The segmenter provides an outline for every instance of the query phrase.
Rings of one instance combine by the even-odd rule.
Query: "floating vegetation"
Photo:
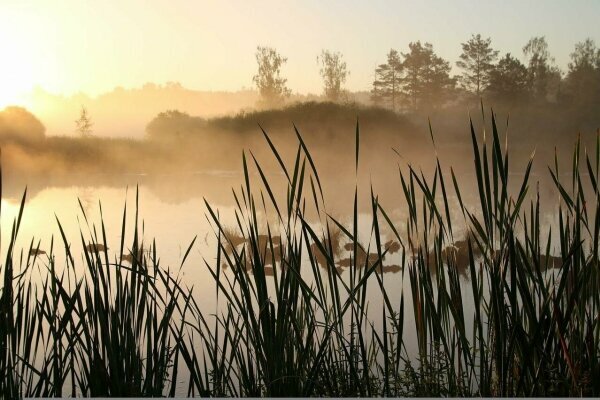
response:
[[[120,263],[109,262],[104,224],[87,240],[82,233],[83,263],[75,262],[70,243],[60,225],[67,265],[56,266],[54,242],[44,253],[32,243],[25,259],[15,249],[25,198],[15,220],[1,272],[0,305],[0,393],[8,398],[28,396],[145,396],[178,395],[235,396],[600,396],[600,276],[598,272],[600,137],[595,148],[582,156],[579,142],[574,149],[570,183],[561,182],[558,159],[549,172],[559,192],[558,224],[542,234],[539,194],[531,193],[529,180],[533,157],[525,167],[517,193],[509,191],[509,155],[503,150],[494,115],[491,136],[483,139],[471,128],[478,205],[475,211],[465,206],[455,172],[445,173],[438,160],[431,180],[409,166],[399,171],[407,219],[392,220],[374,192],[370,195],[371,240],[359,242],[357,188],[349,223],[330,216],[315,164],[299,132],[297,153],[290,166],[283,160],[267,134],[263,133],[287,181],[285,201],[280,203],[258,161],[252,156],[253,175],[247,157],[243,156],[244,185],[234,192],[236,228],[223,226],[216,209],[205,203],[217,238],[216,259],[206,259],[204,266],[214,279],[214,293],[198,293],[182,284],[176,271],[160,266],[154,244],[147,253],[138,238],[137,201],[133,243],[128,251],[122,238],[119,245]],[[385,271],[400,275],[407,284],[394,302]],[[45,259],[41,285],[33,282],[34,257]],[[209,312],[202,310],[202,298],[215,295],[220,307]],[[259,218],[259,213],[277,215],[277,227]],[[356,126],[356,167],[358,171],[360,134]],[[377,293],[381,302],[371,304],[366,291]],[[408,335],[416,336],[415,348],[409,347]],[[125,237],[125,206],[121,238]]]

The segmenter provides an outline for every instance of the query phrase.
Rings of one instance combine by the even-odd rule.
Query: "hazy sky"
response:
[[[385,54],[391,48],[406,52],[408,42],[418,40],[431,42],[438,54],[454,63],[461,51],[460,43],[465,41],[474,33],[490,36],[496,49],[522,57],[522,47],[529,38],[536,35],[545,35],[559,66],[565,69],[574,44],[590,36],[600,45],[600,0],[561,1],[555,0],[537,1],[517,0],[491,1],[444,0],[436,1],[322,1],[318,0],[284,1],[101,0],[97,1],[75,0],[0,0],[0,101],[37,85],[54,92],[67,93],[83,91],[93,95],[119,86],[135,87],[149,81],[160,83],[179,80],[186,87],[203,90],[232,90],[252,86],[252,77],[256,69],[254,54],[257,45],[271,45],[289,59],[283,70],[292,91],[304,92],[321,92],[316,56],[324,48],[343,52],[351,73],[347,85],[350,90],[370,90],[374,67],[385,60]]]

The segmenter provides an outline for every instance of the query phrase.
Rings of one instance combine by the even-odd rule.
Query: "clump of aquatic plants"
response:
[[[349,222],[333,217],[328,210],[316,166],[299,132],[297,153],[290,163],[282,158],[265,131],[264,136],[286,180],[286,193],[278,193],[255,156],[243,154],[244,184],[234,192],[236,227],[224,226],[217,210],[206,203],[207,215],[217,238],[216,259],[206,259],[204,267],[214,279],[218,310],[203,311],[202,298],[181,284],[177,274],[159,264],[154,243],[148,253],[138,239],[136,222],[129,264],[108,257],[104,224],[79,238],[86,247],[81,265],[71,254],[69,238],[61,230],[67,265],[57,267],[52,249],[46,256],[44,281],[38,286],[30,280],[39,246],[32,242],[25,256],[14,248],[23,210],[24,198],[9,241],[0,290],[0,392],[8,397],[77,395],[146,396],[172,395],[253,396],[503,396],[600,395],[600,351],[599,200],[600,138],[591,156],[575,145],[569,184],[561,183],[558,159],[548,172],[560,195],[557,224],[544,231],[540,217],[540,198],[530,184],[531,159],[525,167],[514,192],[508,156],[492,113],[490,135],[478,135],[470,124],[478,203],[475,211],[466,205],[455,172],[444,170],[437,159],[431,179],[409,166],[399,169],[406,220],[395,220],[371,189],[371,239],[367,245],[359,242],[357,187]],[[384,273],[386,255],[400,253],[402,278],[408,284],[394,303]],[[336,251],[342,241],[351,255],[342,268]],[[360,157],[360,131],[357,123],[355,165],[357,171]],[[407,334],[415,334],[417,349],[407,347]],[[381,298],[380,305],[369,304],[373,288]],[[277,223],[266,222],[267,214],[275,215]],[[461,276],[467,275],[470,285],[461,285]],[[466,306],[465,298],[473,299],[474,308]],[[121,237],[125,237],[125,207]],[[122,239],[119,254],[127,253]]]

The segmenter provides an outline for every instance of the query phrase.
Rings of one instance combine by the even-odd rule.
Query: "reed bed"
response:
[[[490,136],[471,129],[478,204],[474,212],[465,204],[455,172],[443,170],[438,159],[430,179],[408,165],[398,170],[407,220],[394,220],[371,189],[371,240],[367,246],[359,242],[357,186],[349,223],[329,214],[317,169],[300,133],[296,130],[298,146],[294,160],[283,160],[265,131],[264,136],[287,182],[285,192],[278,194],[253,154],[243,154],[244,183],[234,191],[236,227],[223,226],[218,211],[206,202],[207,216],[217,237],[216,260],[206,259],[203,266],[214,279],[218,310],[204,311],[199,297],[181,281],[175,271],[161,266],[153,243],[147,252],[138,238],[137,214],[129,266],[121,257],[110,260],[103,221],[78,239],[87,247],[81,263],[76,262],[64,232],[59,243],[66,255],[66,266],[55,266],[54,245],[47,255],[39,256],[35,242],[19,254],[15,247],[26,195],[13,227],[1,273],[0,304],[0,393],[7,398],[27,396],[254,396],[600,396],[600,349],[599,202],[600,135],[591,154],[574,145],[570,183],[561,182],[558,159],[548,172],[560,195],[557,225],[545,231],[540,218],[540,195],[531,189],[530,174],[534,156],[525,167],[516,192],[510,190],[509,158],[492,112]],[[401,273],[407,289],[392,297],[383,272],[385,256],[398,250],[401,256]],[[346,273],[340,271],[335,249],[342,239],[352,254]],[[44,257],[43,284],[31,283],[37,257]],[[355,168],[358,172],[360,156],[360,129],[356,125]],[[407,334],[416,334],[416,349],[408,348]],[[373,306],[367,293],[375,290],[381,301]],[[466,267],[470,285],[461,285],[460,277]],[[277,216],[275,225],[260,218],[268,213]],[[125,237],[127,210],[125,206],[121,237]],[[122,240],[119,255],[128,252]],[[472,299],[474,307],[467,307],[465,298]]]

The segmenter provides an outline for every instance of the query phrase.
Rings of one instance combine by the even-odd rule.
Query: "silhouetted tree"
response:
[[[561,76],[560,70],[554,64],[554,58],[550,56],[545,36],[531,38],[523,48],[524,54],[528,60],[528,72],[529,88],[533,98],[539,101],[545,101],[555,99],[558,93],[560,84]]]
[[[270,47],[264,47],[258,46],[257,51],[255,55],[258,66],[258,73],[252,78],[257,86],[263,101],[267,106],[272,106],[281,102],[290,95],[291,91],[286,86],[287,79],[280,76],[282,66],[288,59],[283,57],[274,49]]]
[[[430,43],[422,44],[418,41],[409,44],[410,52],[401,54],[404,58],[402,65],[404,71],[403,88],[413,109],[429,107],[436,107],[445,102],[451,90],[454,88],[455,80],[449,76],[451,70],[449,62],[436,55]]]
[[[84,106],[81,106],[80,117],[75,121],[76,127],[75,132],[81,137],[90,137],[92,134],[92,130],[93,124],[90,116],[87,110]]]
[[[340,100],[343,93],[342,85],[344,84],[349,73],[347,69],[346,61],[343,61],[341,52],[332,52],[327,50],[323,50],[320,56],[317,57],[317,61],[321,66],[320,71],[324,84],[324,93],[327,99],[331,101],[336,102]]]
[[[576,44],[574,52],[570,54],[571,60],[568,66],[569,70],[565,80],[566,92],[566,96],[570,102],[583,103],[593,103],[600,102],[600,51],[596,46],[592,39],[588,38],[584,41]]]
[[[590,38],[588,38],[582,42],[577,43],[575,46],[575,51],[569,55],[572,61],[568,64],[570,73],[580,69],[595,69],[600,68],[600,49],[596,48],[595,42]]]
[[[498,51],[491,49],[491,38],[482,39],[480,34],[472,35],[471,40],[461,44],[463,51],[460,56],[460,60],[455,64],[463,70],[460,80],[463,87],[467,90],[475,94],[479,97],[481,93],[487,86],[489,82],[490,73],[493,69],[493,65],[498,55]]]
[[[522,101],[527,98],[529,81],[527,68],[517,59],[513,57],[508,52],[489,73],[489,81],[485,92],[489,94],[492,99],[507,104],[514,104]]]
[[[399,53],[395,50],[391,49],[387,56],[387,62],[378,66],[375,72],[375,79],[373,83],[372,96],[372,100],[377,104],[384,104],[389,106],[392,110],[396,111],[400,103],[400,99],[402,82],[402,62]]]

